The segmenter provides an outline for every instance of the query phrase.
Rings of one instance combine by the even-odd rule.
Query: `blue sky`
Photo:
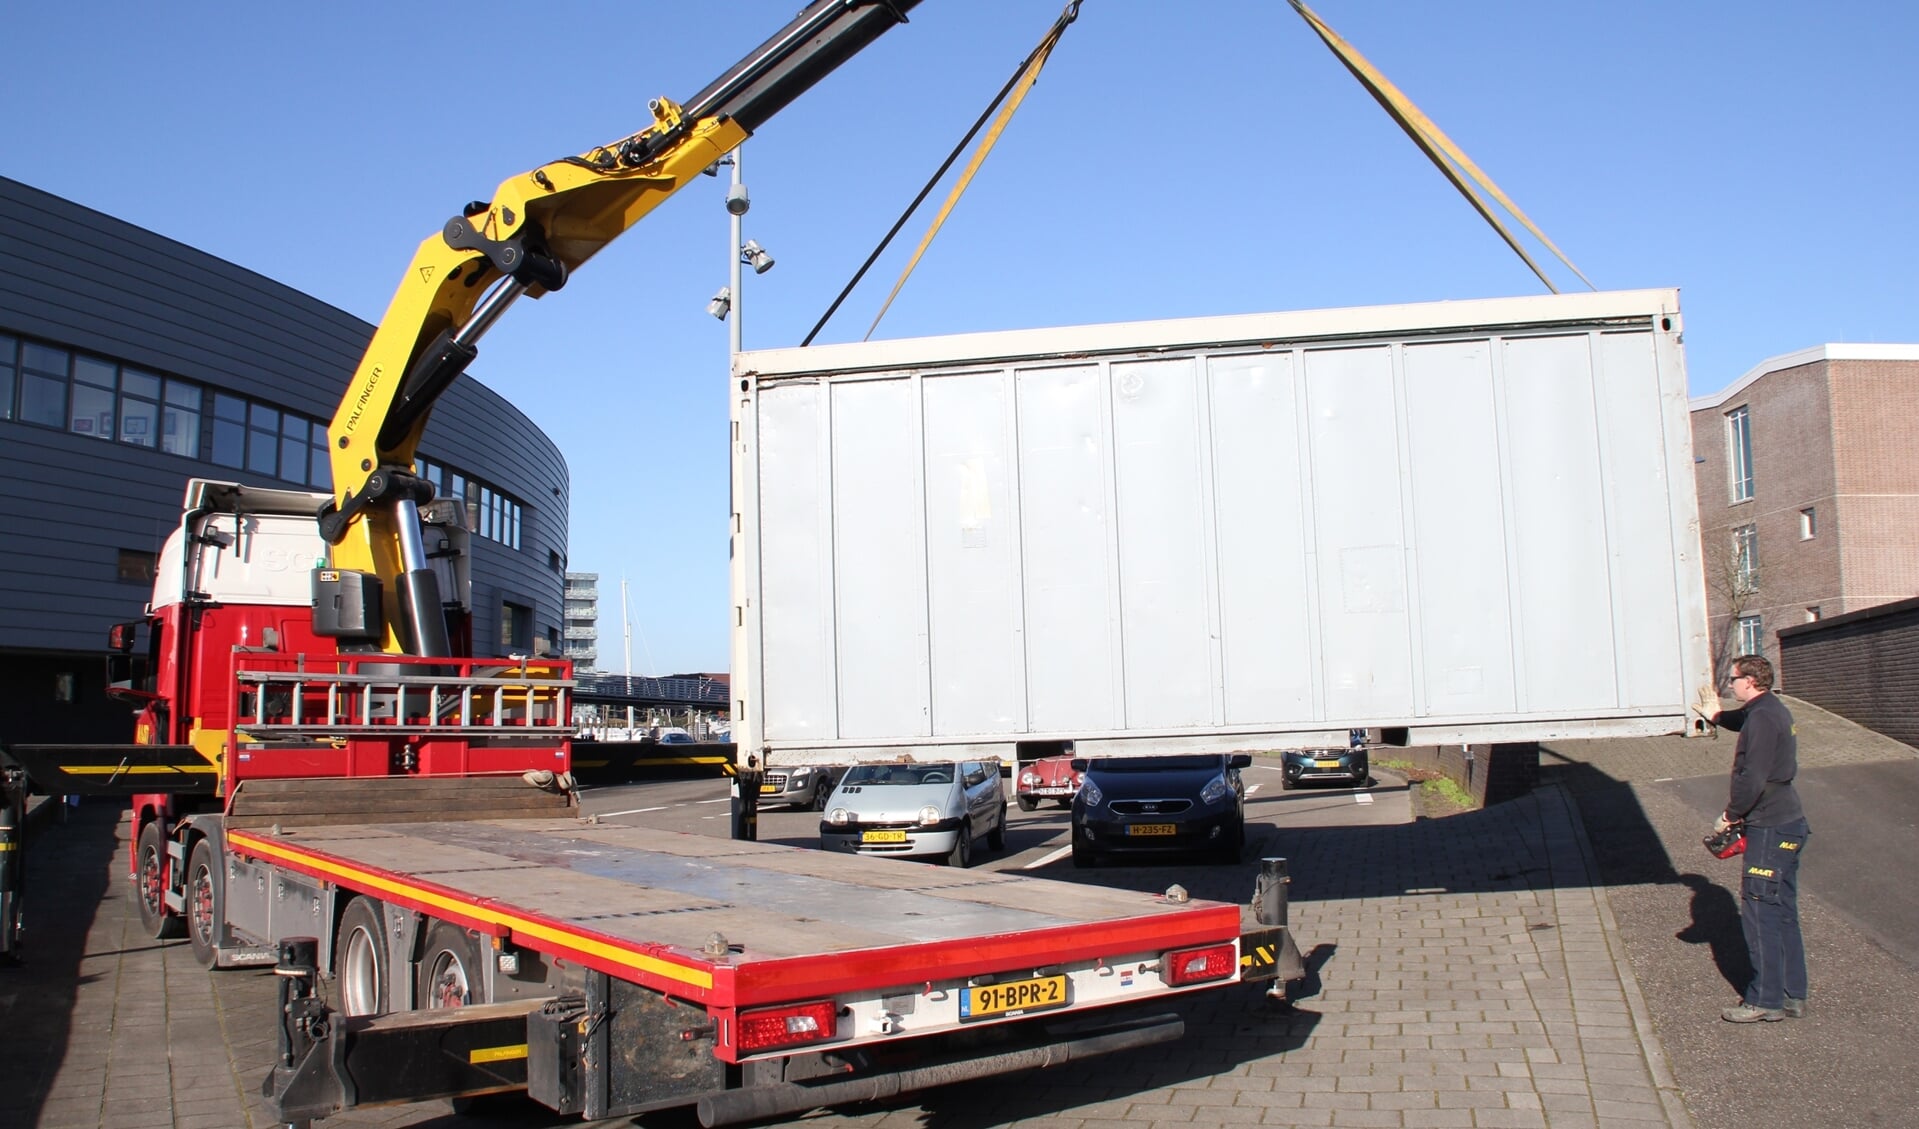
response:
[[[374,321],[418,241],[510,175],[640,129],[650,96],[686,99],[789,19],[799,0],[662,3],[155,4],[119,2],[21,5],[7,15],[8,60],[0,68],[0,173],[191,244]],[[1917,84],[1910,78],[1919,7],[1887,3],[1586,2],[1322,0],[1314,8],[1442,126],[1602,288],[1681,287],[1692,392],[1720,389],[1765,358],[1827,342],[1919,342]],[[881,337],[1539,293],[1542,287],[1392,125],[1282,0],[1087,0],[1038,86],[879,330]],[[520,304],[484,342],[473,373],[528,413],[565,451],[573,479],[570,567],[602,576],[602,667],[620,670],[619,576],[630,578],[635,673],[726,668],[727,328],[703,312],[729,267],[723,177],[685,190],[544,301]],[[926,0],[911,18],[764,127],[744,150],[753,207],[744,225],[779,261],[741,296],[747,348],[796,345],[938,162],[1060,11],[1058,0]],[[860,338],[925,221],[919,221],[848,302],[820,340]]]

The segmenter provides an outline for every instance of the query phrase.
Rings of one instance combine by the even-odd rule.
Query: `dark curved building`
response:
[[[126,740],[132,713],[104,695],[104,648],[108,625],[142,617],[156,556],[178,519],[186,481],[197,476],[285,488],[331,489],[325,430],[374,327],[345,312],[221,259],[12,180],[0,177],[0,743]],[[472,520],[474,645],[478,653],[561,652],[569,479],[560,451],[527,417],[481,383],[465,377],[438,403],[420,444],[421,468],[436,479],[441,494],[465,497]]]

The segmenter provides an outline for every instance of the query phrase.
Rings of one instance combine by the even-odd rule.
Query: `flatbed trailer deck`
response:
[[[1007,874],[923,865],[579,818],[568,796],[533,799],[523,814],[501,814],[529,792],[517,779],[463,780],[458,788],[487,818],[418,809],[417,782],[249,783],[220,829],[228,862],[222,911],[237,943],[278,945],[287,1025],[270,1095],[290,1125],[353,1107],[522,1088],[553,1109],[596,1117],[692,1102],[711,1126],[1177,1039],[1184,1026],[1168,1007],[1176,996],[1244,981],[1285,981],[1301,973],[1282,915],[1234,905]],[[330,815],[314,818],[322,792],[339,800]]]
[[[227,832],[232,851],[477,930],[505,944],[543,951],[680,998],[723,1009],[773,1004],[813,994],[853,998],[905,991],[925,996],[972,977],[1088,963],[1093,983],[1073,985],[1075,1003],[1094,990],[1103,1004],[1149,995],[1158,977],[1101,975],[1099,962],[1193,946],[1237,942],[1242,930],[1239,907],[980,871],[905,865],[896,860],[827,856],[813,850],[575,819],[537,819],[339,826]],[[956,998],[945,1008],[919,1007],[961,1020]],[[708,953],[716,935],[727,944],[724,956]]]

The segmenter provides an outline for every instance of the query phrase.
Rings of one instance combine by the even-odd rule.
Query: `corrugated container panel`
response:
[[[1674,294],[1640,293],[1096,327],[742,355],[738,497],[747,567],[735,661],[763,700],[758,740],[789,759],[1010,751],[1017,741],[1070,739],[1102,752],[1291,745],[1360,726],[1407,730],[1408,738],[1479,740],[1677,730],[1707,663],[1688,432],[1665,417],[1685,408]]]

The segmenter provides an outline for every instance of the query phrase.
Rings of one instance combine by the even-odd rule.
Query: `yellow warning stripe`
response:
[[[526,937],[564,945],[577,952],[702,989],[712,989],[713,981],[711,970],[662,960],[555,926],[502,911],[493,906],[449,896],[357,867],[266,841],[244,831],[228,831],[228,841],[240,849],[267,859],[306,867],[332,879],[446,911],[459,917],[504,927]]]
[[[478,1064],[528,1058],[528,1044],[524,1044],[474,1049],[469,1054],[469,1064]]]

